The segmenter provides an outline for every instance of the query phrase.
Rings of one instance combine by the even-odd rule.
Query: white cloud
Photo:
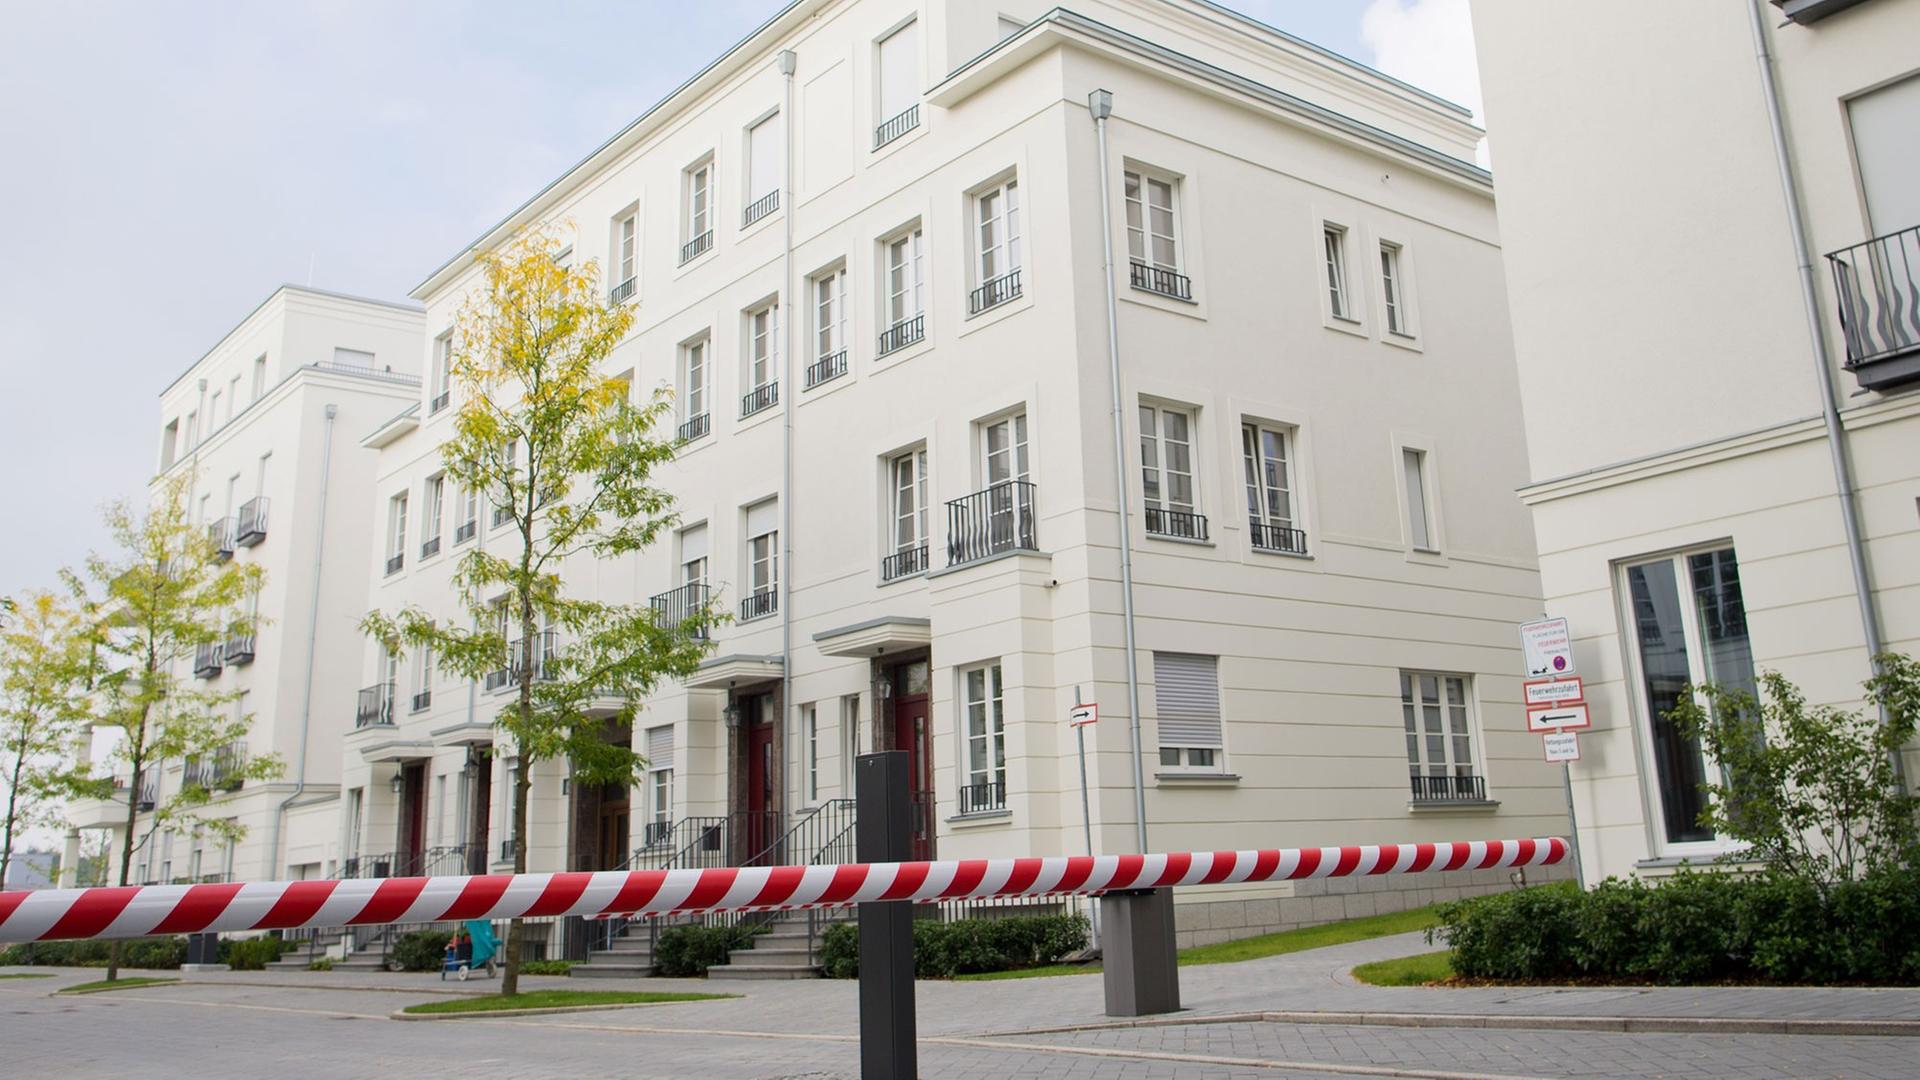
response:
[[[1372,65],[1381,71],[1472,109],[1478,122],[1482,104],[1468,0],[1373,0],[1361,16],[1360,37],[1372,53]]]

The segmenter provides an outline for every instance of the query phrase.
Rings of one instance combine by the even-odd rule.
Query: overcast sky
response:
[[[0,203],[16,208],[0,253],[0,470],[11,521],[0,533],[0,595],[53,583],[55,571],[102,542],[98,508],[109,499],[141,493],[158,456],[158,393],[283,281],[398,301],[431,270],[782,6],[784,0],[465,2],[458,0],[278,0],[272,3],[0,0]],[[1467,0],[1226,0],[1233,8],[1479,109]]]

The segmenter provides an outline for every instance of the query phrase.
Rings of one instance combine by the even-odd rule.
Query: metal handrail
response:
[[[948,530],[949,566],[956,566],[1006,552],[1020,550],[1037,551],[1035,485],[1027,481],[1003,481],[979,492],[948,502]]]
[[[1172,270],[1154,266],[1137,260],[1130,263],[1130,285],[1136,289],[1183,300],[1192,300],[1191,278]]]
[[[222,518],[207,525],[208,541],[213,550],[214,561],[225,561],[233,556],[235,549],[232,538],[233,530],[233,522],[231,518]]]
[[[925,543],[914,547],[904,548],[892,555],[883,558],[881,565],[882,581],[891,581],[925,572],[928,568],[928,547]]]
[[[684,243],[680,252],[680,261],[683,265],[709,250],[713,243],[713,229],[708,229]]]
[[[873,150],[877,150],[919,126],[919,104],[916,103],[885,121],[876,127]]]
[[[1834,279],[1842,327],[1848,350],[1847,367],[1854,368],[1920,349],[1920,225],[1881,235],[1826,255]]]
[[[743,622],[771,615],[777,611],[778,603],[778,590],[770,588],[757,591],[740,600],[739,608],[739,619]]]
[[[238,511],[233,538],[235,545],[251,547],[265,540],[270,502],[266,496],[258,496],[243,504]]]
[[[1006,786],[1004,782],[982,782],[961,786],[958,795],[958,812],[963,815],[1003,810],[1006,804]]]
[[[691,583],[650,597],[650,606],[661,622],[676,629],[686,627],[691,623],[690,636],[697,640],[705,640],[709,635],[709,612],[714,590],[704,583]]]
[[[779,206],[780,196],[779,190],[777,189],[751,202],[743,211],[742,228],[749,226],[777,210]]]
[[[1009,301],[1022,294],[1021,270],[1017,268],[1008,273],[989,279],[969,294],[969,314],[976,314]]]
[[[637,276],[626,279],[610,288],[609,295],[609,303],[616,304],[622,303],[632,297],[637,290]]]
[[[1483,777],[1476,775],[1411,775],[1410,779],[1411,797],[1413,802],[1449,802],[1486,801],[1485,782]]]
[[[224,642],[210,642],[196,645],[193,667],[193,673],[198,677],[209,678],[219,673],[222,669],[224,661]]]
[[[393,703],[395,691],[395,683],[385,682],[361,689],[358,694],[356,714],[356,729],[372,726],[391,726],[393,722]]]
[[[705,436],[710,431],[710,414],[703,412],[687,419],[678,426],[678,439],[682,442],[689,442]]]
[[[845,374],[848,368],[846,349],[841,350],[824,356],[806,368],[804,385],[807,390]]]
[[[741,398],[741,418],[749,417],[767,409],[778,403],[779,397],[779,384],[776,380],[755,388]]]
[[[1257,550],[1298,554],[1307,554],[1306,535],[1304,530],[1271,524],[1257,520],[1249,520],[1249,526],[1253,547]]]
[[[222,646],[222,654],[224,662],[229,665],[249,664],[255,657],[255,636],[252,630],[241,633],[231,633]]]
[[[925,330],[925,317],[924,313],[894,324],[878,336],[877,355],[884,355],[918,342],[924,338]]]

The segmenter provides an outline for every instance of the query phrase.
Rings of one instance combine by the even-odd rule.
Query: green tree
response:
[[[204,526],[193,524],[188,513],[189,475],[166,480],[144,512],[122,502],[109,505],[104,520],[119,550],[111,556],[89,555],[81,571],[64,575],[80,609],[83,642],[90,664],[91,724],[120,734],[106,760],[127,774],[125,836],[118,859],[117,884],[129,885],[133,853],[161,829],[199,830],[237,841],[245,829],[226,818],[201,814],[212,794],[200,783],[189,783],[153,803],[146,835],[137,835],[142,787],[170,761],[212,756],[244,740],[252,717],[238,712],[239,692],[214,690],[203,681],[180,673],[191,668],[198,650],[222,647],[231,636],[253,632],[256,618],[249,614],[265,576],[256,564],[219,560]],[[231,774],[243,780],[270,780],[283,770],[277,754],[238,759]],[[117,798],[112,780],[95,780],[92,795]],[[110,948],[108,980],[118,978],[120,942]]]
[[[19,602],[8,600],[0,611],[0,763],[7,789],[3,835],[0,839],[0,882],[5,882],[16,835],[28,828],[57,822],[58,799],[86,789],[73,767],[84,728],[88,656],[78,614],[52,593],[30,591]]]
[[[524,874],[531,767],[540,760],[569,759],[575,783],[633,783],[645,762],[631,747],[606,741],[607,720],[587,713],[593,702],[620,702],[615,724],[625,724],[662,678],[690,675],[709,648],[697,629],[713,620],[704,603],[689,617],[569,593],[562,573],[570,559],[612,559],[643,549],[675,520],[670,494],[652,484],[653,472],[673,459],[678,443],[655,430],[671,416],[671,396],[663,389],[642,404],[631,401],[628,382],[602,373],[601,364],[632,327],[632,309],[605,303],[593,262],[575,270],[559,263],[560,240],[548,231],[526,233],[501,252],[481,254],[482,285],[459,313],[451,352],[451,375],[458,404],[451,438],[440,449],[448,479],[480,497],[506,531],[505,542],[465,552],[453,577],[466,610],[438,616],[417,608],[368,615],[362,627],[392,652],[426,648],[440,666],[470,679],[505,670],[515,693],[494,719],[507,744],[496,756],[512,756],[513,870]],[[509,925],[502,993],[517,994],[523,928],[516,918]]]
[[[1771,869],[1825,885],[1911,864],[1920,853],[1915,821],[1920,802],[1904,791],[1894,765],[1895,755],[1913,739],[1920,716],[1920,663],[1900,654],[1881,655],[1878,675],[1864,683],[1873,714],[1808,704],[1799,688],[1775,671],[1761,675],[1761,696],[1709,684],[1684,697],[1667,715],[1720,765],[1720,782],[1704,785],[1710,798],[1700,823],[1747,846],[1740,858],[1757,858]]]

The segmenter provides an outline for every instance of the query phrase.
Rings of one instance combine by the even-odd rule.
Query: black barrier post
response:
[[[1107,1016],[1138,1016],[1177,1012],[1180,1006],[1172,888],[1113,891],[1101,896],[1103,975]]]
[[[912,907],[909,901],[858,904],[860,1055],[862,1080],[914,1080],[917,1076]],[[911,856],[912,823],[909,809],[909,755],[902,750],[860,755],[856,762],[856,858],[863,863],[907,861]]]

